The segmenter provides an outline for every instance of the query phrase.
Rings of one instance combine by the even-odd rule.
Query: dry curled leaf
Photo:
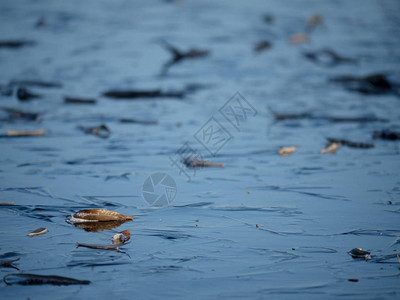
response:
[[[31,237],[44,234],[48,232],[49,231],[45,228],[42,227],[38,228],[27,235]]]
[[[321,154],[327,154],[325,153],[335,154],[340,147],[341,147],[341,143],[333,142],[332,141],[329,145],[321,150]]]
[[[309,39],[308,35],[303,33],[297,33],[299,34],[292,35],[290,38],[290,43],[295,44],[299,44],[307,42]]]
[[[133,216],[126,216],[117,212],[112,211],[104,209],[85,209],[87,210],[83,210],[79,211],[73,215],[70,221],[73,223],[98,222],[115,221],[126,221],[133,220]]]
[[[112,237],[112,243],[118,245],[124,244],[130,240],[130,232],[129,230],[125,230],[116,234]]]
[[[354,258],[364,258],[366,260],[370,260],[371,258],[371,253],[362,249],[363,248],[354,248],[348,253]]]
[[[297,151],[297,147],[295,146],[288,146],[286,147],[281,147],[278,152],[280,156],[287,156],[291,155]]]

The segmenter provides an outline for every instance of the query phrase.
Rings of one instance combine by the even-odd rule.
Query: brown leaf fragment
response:
[[[130,240],[130,232],[129,230],[125,230],[116,234],[112,237],[112,243],[117,245],[121,245],[124,244]]]
[[[321,150],[321,154],[327,154],[325,153],[335,154],[340,147],[341,147],[341,143],[333,142],[331,142],[328,146],[322,149]]]
[[[282,156],[289,156],[296,152],[297,151],[297,147],[295,146],[289,146],[285,147],[281,147],[278,152],[279,155]]]
[[[45,134],[45,130],[24,131],[9,130],[7,130],[7,134],[5,134],[9,137],[21,137],[38,136],[44,136]]]
[[[222,163],[215,163],[208,161],[196,158],[191,156],[184,159],[183,162],[186,166],[186,167],[190,168],[205,167],[220,167],[224,168],[226,164]]]
[[[27,235],[31,237],[44,234],[48,232],[49,231],[45,228],[42,227],[38,228]]]
[[[307,42],[309,39],[308,35],[303,33],[297,33],[299,34],[292,35],[289,40],[291,44],[299,44]]]

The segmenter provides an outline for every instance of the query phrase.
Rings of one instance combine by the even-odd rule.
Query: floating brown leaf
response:
[[[7,132],[7,136],[12,137],[18,137],[35,136],[44,136],[45,134],[45,130],[26,131],[21,131],[9,130]]]
[[[73,223],[98,222],[111,221],[126,221],[133,220],[133,216],[126,216],[116,212],[104,209],[88,209],[86,210],[82,210],[76,213],[72,216],[71,221]]]
[[[278,152],[280,156],[287,156],[291,155],[297,151],[297,147],[295,146],[288,146],[286,147],[281,147]]]
[[[48,232],[49,231],[45,228],[41,227],[39,228],[38,228],[32,232],[28,234],[31,237],[44,234]]]

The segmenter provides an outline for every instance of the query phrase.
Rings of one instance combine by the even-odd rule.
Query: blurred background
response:
[[[59,275],[91,280],[92,285],[66,287],[44,286],[21,287],[0,285],[0,294],[8,298],[37,297],[53,299],[56,291],[57,298],[111,296],[148,298],[205,297],[297,298],[302,297],[395,298],[398,294],[400,223],[399,143],[382,138],[385,132],[399,133],[400,4],[398,0],[270,1],[143,1],[97,1],[6,0],[0,2],[0,202],[7,203],[0,206],[0,257],[21,257],[17,265],[23,273]],[[86,208],[105,208],[135,216],[135,220],[116,229],[88,232],[65,222],[65,216]],[[148,176],[159,172],[170,175],[176,184],[176,195],[168,207],[152,207],[142,196],[142,186]],[[211,153],[194,136],[205,128],[212,116],[231,138],[218,151]],[[131,230],[131,242],[123,247],[130,257],[117,252],[75,248],[75,242],[108,244],[113,231]],[[222,168],[191,168],[180,161],[181,170],[171,162],[171,157],[182,157],[180,150],[186,142],[205,160],[226,165]],[[220,111],[238,91],[252,113],[240,116],[240,127],[235,127]],[[354,260],[347,252],[356,246],[372,252],[372,261]],[[341,146],[337,153],[321,154],[321,149],[331,145],[326,138],[332,138]],[[47,227],[49,233],[31,239],[26,235],[37,227]],[[297,151],[285,158],[277,153],[282,146],[295,146]],[[2,268],[1,276],[18,271]],[[190,173],[190,181],[182,170]]]

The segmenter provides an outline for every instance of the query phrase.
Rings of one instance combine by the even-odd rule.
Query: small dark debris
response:
[[[391,83],[385,74],[376,73],[365,76],[348,76],[348,75],[336,77],[331,79],[331,81],[339,83],[343,85],[343,87],[351,91],[355,91],[364,94],[380,95],[394,93],[398,92],[394,84]]]
[[[120,123],[133,124],[153,125],[159,123],[155,120],[142,120],[126,118],[121,118],[123,119],[119,119],[119,121]]]
[[[374,144],[370,143],[356,142],[343,139],[341,139],[327,138],[328,142],[333,143],[339,143],[339,144],[353,148],[363,148],[365,149],[374,147]]]
[[[24,119],[31,120],[35,121],[40,120],[41,117],[40,114],[35,113],[25,112],[20,110],[8,108],[0,108],[0,110],[4,111],[9,114],[10,117],[16,119]]]
[[[271,47],[272,49],[272,43],[268,41],[261,41],[259,42],[255,45],[254,50],[255,52],[259,52],[270,49]]]
[[[342,56],[338,54],[334,51],[330,49],[324,49],[311,52],[313,51],[303,53],[304,56],[311,61],[319,65],[330,66],[335,66],[335,65],[347,63],[348,64],[356,64],[359,62],[356,59]]]
[[[18,88],[17,93],[17,97],[20,101],[24,101],[42,97],[41,95],[35,94],[29,91],[25,88]]]
[[[36,44],[34,41],[26,40],[2,40],[4,41],[0,41],[0,48],[8,48],[15,49],[27,46],[32,46]]]
[[[111,135],[111,131],[109,129],[106,125],[103,124],[98,126],[92,127],[88,127],[80,125],[78,128],[87,134],[92,134],[101,138],[107,138]]]
[[[397,132],[387,129],[380,131],[375,131],[373,134],[373,138],[376,139],[390,140],[392,141],[396,140],[400,140],[400,132]]]
[[[155,89],[157,90],[113,90],[107,91],[102,94],[105,97],[117,99],[124,99],[157,98],[182,98],[186,95],[184,91],[170,92],[165,92],[159,89]]]
[[[65,97],[64,100],[65,103],[70,104],[96,104],[96,100],[95,99],[79,98]]]
[[[353,248],[352,250],[348,252],[352,257],[356,259],[358,258],[362,258],[366,260],[370,260],[371,258],[370,252],[362,250],[362,248]]]

